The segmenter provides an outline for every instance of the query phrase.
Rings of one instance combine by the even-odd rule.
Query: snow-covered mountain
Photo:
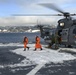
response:
[[[39,32],[41,31],[38,29],[29,29],[25,32],[32,32],[30,33]]]
[[[13,27],[7,26],[9,27],[0,27],[0,32],[39,32],[40,31],[37,27],[33,26],[11,26]]]

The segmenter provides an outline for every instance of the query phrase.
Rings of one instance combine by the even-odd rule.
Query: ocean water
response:
[[[39,32],[33,33],[29,33],[25,32],[27,33],[0,33],[0,43],[23,43],[23,40],[25,36],[27,36],[29,40],[29,43],[34,43],[35,42],[35,38],[36,36],[40,36],[40,33]]]

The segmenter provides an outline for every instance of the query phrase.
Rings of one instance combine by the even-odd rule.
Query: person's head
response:
[[[24,40],[27,38],[25,35]]]
[[[38,37],[37,35],[36,38]]]
[[[27,38],[26,35],[25,38]]]

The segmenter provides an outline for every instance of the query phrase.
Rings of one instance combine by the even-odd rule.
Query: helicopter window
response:
[[[61,25],[63,28],[64,24],[65,23],[60,23],[60,27]]]
[[[76,27],[73,31],[73,34],[76,34]]]

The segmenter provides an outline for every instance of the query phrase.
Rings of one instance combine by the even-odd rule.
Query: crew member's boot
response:
[[[27,47],[28,49],[29,51],[29,47]]]
[[[42,51],[42,48],[41,49]]]
[[[36,51],[36,48],[33,50]]]
[[[26,48],[24,48],[24,51],[26,51]]]

